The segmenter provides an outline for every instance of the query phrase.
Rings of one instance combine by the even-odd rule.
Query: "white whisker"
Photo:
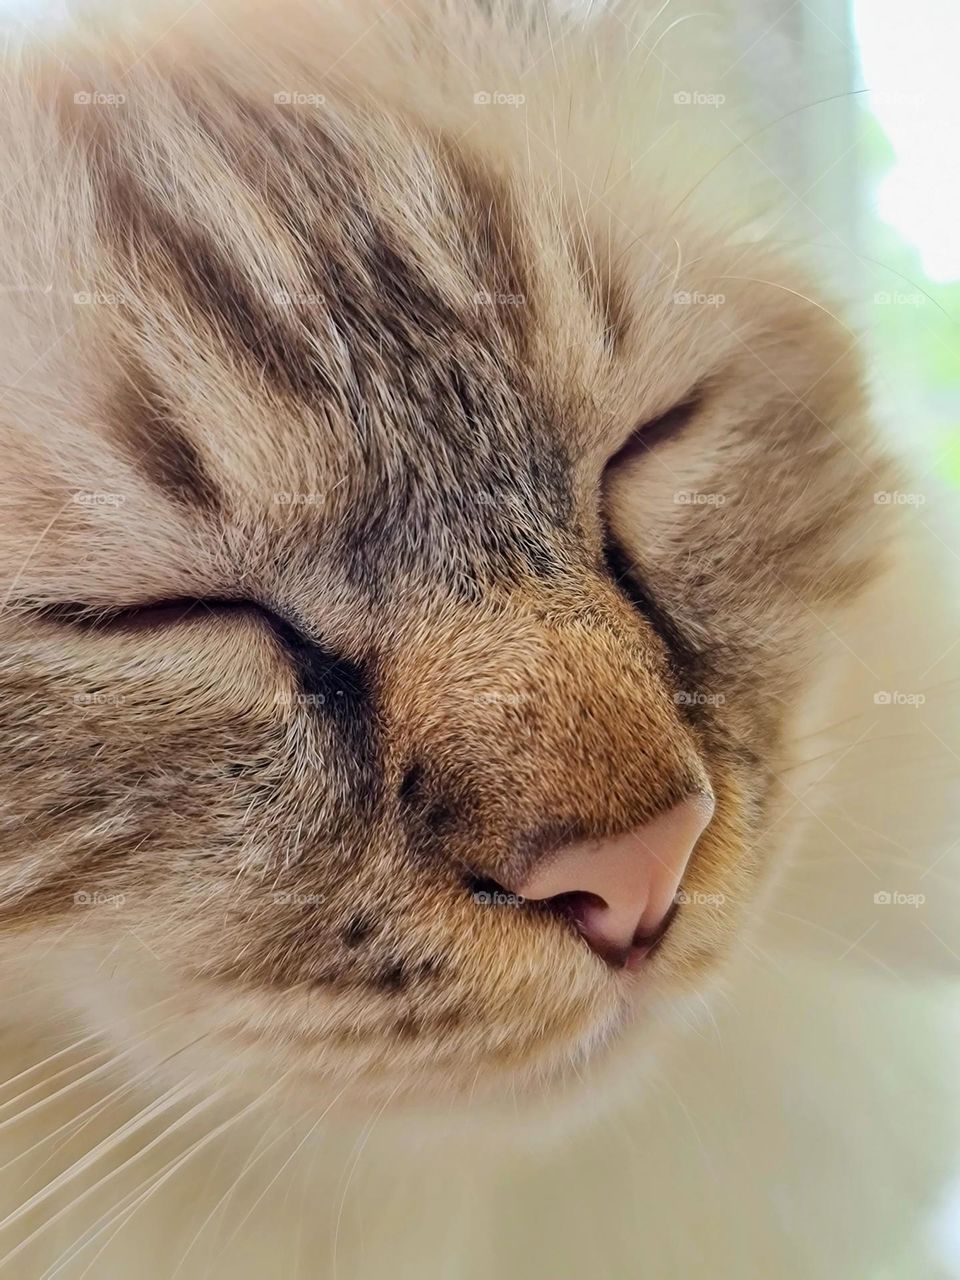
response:
[[[109,1220],[104,1224],[103,1217],[90,1229],[80,1247],[86,1247],[116,1223],[118,1217],[125,1215],[112,1235],[106,1240],[78,1280],[82,1280],[102,1252],[142,1205],[182,1167],[202,1149],[261,1105],[286,1082],[289,1073],[285,1073],[269,1089],[226,1120],[220,1123],[162,1169],[159,1174],[146,1180],[150,1184],[142,1193],[143,1183],[135,1190],[136,1199],[116,1213],[116,1206],[109,1212]],[[184,1123],[201,1109],[227,1095],[229,1091],[225,1086],[203,1101],[182,1119]],[[124,1167],[164,1139],[175,1127],[179,1128],[182,1122],[178,1123],[124,1163]],[[76,1249],[70,1256],[57,1263],[55,1269],[49,1271],[43,1280],[52,1280],[56,1273],[80,1250]]]

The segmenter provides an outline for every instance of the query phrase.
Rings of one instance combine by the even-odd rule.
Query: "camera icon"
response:
[[[692,102],[692,94],[688,91],[679,91],[674,94],[673,99],[674,103],[678,105],[690,105]]]
[[[876,905],[888,905],[892,903],[892,894],[887,891],[880,891],[874,894],[873,900]]]

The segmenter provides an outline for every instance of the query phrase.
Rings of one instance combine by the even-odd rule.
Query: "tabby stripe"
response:
[[[132,361],[127,366],[109,411],[114,434],[130,458],[157,488],[181,504],[195,506],[208,513],[218,511],[223,505],[223,496],[196,448],[174,417],[174,412],[150,373]]]

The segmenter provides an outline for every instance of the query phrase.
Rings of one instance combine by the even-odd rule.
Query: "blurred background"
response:
[[[925,473],[954,487],[960,485],[960,94],[957,89],[956,60],[960,50],[960,5],[950,0],[763,0],[738,6],[735,16],[744,65],[763,120],[773,121],[752,143],[786,188],[795,212],[803,215],[826,272],[837,281],[873,354],[878,407],[905,448],[913,452]]]

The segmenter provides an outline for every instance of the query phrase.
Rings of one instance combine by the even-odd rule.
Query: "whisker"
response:
[[[30,1151],[55,1138],[66,1130],[72,1129],[68,1136],[73,1141],[110,1106],[138,1088],[142,1082],[149,1079],[181,1053],[203,1038],[202,1036],[189,1044],[181,1047],[156,1062],[151,1062],[141,1071],[124,1080],[114,1089],[43,1138],[31,1147]],[[36,1175],[51,1162],[57,1153],[55,1149],[33,1170]],[[10,1165],[15,1163],[29,1152],[21,1152],[4,1166],[0,1167],[0,1173]]]
[[[70,1045],[58,1050],[42,1060],[24,1069],[14,1076],[9,1078],[0,1085],[0,1090],[16,1083],[24,1077],[54,1062],[60,1058],[72,1052],[83,1045],[100,1038],[99,1033],[94,1031],[75,1041]],[[0,1102],[0,1109],[6,1104]]]
[[[717,14],[706,11],[701,11],[682,15],[673,20],[658,37],[647,53],[643,63],[636,74],[642,76],[650,60],[654,56],[657,48],[673,29],[685,22],[697,18],[717,18]]]
[[[105,1046],[95,1052],[39,1081],[29,1085],[18,1094],[7,1100],[0,1107],[0,1112],[20,1106],[33,1095],[92,1062],[104,1057],[112,1058],[112,1051]],[[29,1114],[29,1111],[20,1110],[0,1125],[0,1131],[8,1124],[13,1123],[22,1115]],[[74,1082],[80,1084],[95,1072],[91,1072]],[[48,1096],[52,1099],[60,1096],[61,1090]],[[73,1088],[72,1084],[65,1089]]]
[[[16,587],[27,567],[52,529],[57,520],[68,510],[74,500],[71,495],[54,514],[40,533],[30,548],[23,562],[9,584],[5,597],[0,602],[0,616],[7,609]]]
[[[114,1233],[102,1245],[78,1280],[82,1279],[112,1240],[145,1202],[197,1153],[261,1105],[286,1082],[290,1073],[286,1072],[271,1087],[229,1118],[221,1122],[162,1169],[158,1175],[152,1175],[138,1186],[132,1194],[137,1198],[117,1211],[115,1206],[86,1232],[88,1236],[71,1255],[61,1260],[44,1280],[52,1280],[56,1273],[83,1248],[90,1244],[116,1223],[118,1217],[125,1215]],[[211,1105],[230,1091],[224,1086],[195,1107],[182,1119],[184,1123],[204,1106]],[[167,1131],[124,1163],[123,1168],[159,1142],[173,1130]],[[150,1184],[144,1191],[145,1182]],[[104,1223],[104,1216],[110,1219]]]
[[[859,340],[859,336],[843,322],[840,316],[815,299],[797,290],[778,282],[750,276],[744,276],[729,274],[720,274],[713,278],[720,280],[734,280],[763,285],[779,289],[805,301],[830,317],[853,338]]]
[[[133,1045],[118,1053],[107,1047],[90,1056],[74,1066],[81,1067],[101,1056],[108,1055],[107,1061],[52,1093],[44,1096],[30,1106],[0,1123],[0,1132],[9,1125],[14,1125],[21,1120],[67,1094],[72,1090],[110,1070],[117,1064],[138,1052],[138,1045]],[[66,1069],[25,1090],[0,1106],[0,1111],[22,1102],[25,1098],[68,1074],[71,1068]],[[179,1013],[175,1013],[155,1024],[157,1031],[179,1019]],[[172,996],[151,1007],[156,1008],[178,997]]]
[[[0,1131],[17,1123],[89,1081],[112,1069],[116,1064],[137,1051],[134,1046],[116,1055],[106,1048],[84,1060],[81,1066],[97,1058],[106,1055],[107,1060],[100,1065],[52,1093],[44,1095],[36,1102],[22,1110],[18,1111],[0,1124]],[[66,1069],[52,1076],[49,1082],[41,1082],[4,1104],[5,1108],[13,1106],[38,1090],[42,1089],[44,1084],[53,1082],[68,1074],[70,1069]]]
[[[198,1087],[194,1085],[177,1085],[121,1128],[32,1196],[0,1223],[0,1231],[13,1225],[32,1209],[42,1203],[111,1147],[116,1145],[117,1139],[135,1131],[145,1123],[181,1101]],[[0,1260],[0,1269],[17,1256],[55,1223],[133,1163],[147,1153],[168,1135],[189,1121],[194,1114],[217,1098],[218,1094],[197,1104],[154,1139],[84,1190],[68,1204],[47,1218]]]
[[[163,1111],[163,1105],[176,1091],[179,1086],[175,1086],[152,1102],[134,1117],[122,1125],[41,1189],[0,1222],[0,1231],[12,1225],[27,1212],[52,1194],[67,1181],[85,1169],[129,1131],[135,1131],[159,1109]],[[205,1032],[176,1052],[182,1052],[206,1037],[209,1032]],[[122,1057],[136,1051],[137,1045],[106,1064],[111,1066]],[[69,1088],[58,1092],[68,1092]],[[20,1113],[26,1116],[29,1112]]]
[[[0,1167],[0,1173],[6,1172],[11,1167],[37,1150],[45,1144],[63,1136],[64,1141],[75,1138],[104,1110],[136,1086],[131,1080],[122,1084],[56,1128],[39,1139],[28,1148],[18,1153]],[[38,1165],[33,1172],[37,1174],[45,1168],[57,1153],[56,1149]],[[142,1074],[141,1078],[153,1073],[152,1067]],[[66,1132],[73,1127],[78,1125],[71,1134]]]
[[[176,1155],[158,1171],[154,1171],[131,1191],[123,1194],[120,1201],[112,1206],[84,1231],[46,1271],[41,1280],[48,1280],[76,1257],[106,1229],[116,1221],[118,1204],[122,1205],[120,1212],[129,1206],[130,1201],[148,1183],[152,1183],[177,1161]],[[149,1144],[135,1153],[114,1172],[126,1167],[172,1133],[183,1123],[188,1123],[204,1107],[213,1103],[220,1095],[216,1094],[204,1099]],[[67,1213],[89,1193],[87,1191],[64,1208],[60,1213]],[[95,1184],[89,1191],[98,1190],[112,1174]],[[195,1088],[199,1085],[194,1083],[190,1088]],[[88,1267],[81,1275],[87,1275]]]
[[[843,743],[827,751],[806,759],[796,762],[776,771],[776,776],[789,773],[801,768],[807,767],[819,761],[841,752],[850,752],[857,748],[861,748],[893,741],[901,741],[912,738],[919,739],[923,736],[912,731],[901,734],[882,735],[874,738],[864,738],[852,744]]]
[[[273,1177],[257,1198],[231,1233],[223,1247],[227,1248],[291,1162],[316,1131],[319,1126],[329,1113],[336,1105],[353,1082],[348,1080],[328,1105],[324,1108],[303,1137],[283,1162]],[[290,1125],[281,1136],[286,1136],[296,1125]],[[170,1280],[173,1280],[180,1268],[179,1266]]]
[[[355,1156],[346,1176],[337,1214],[332,1251],[332,1280],[337,1280],[339,1247],[343,1216],[349,1189],[363,1152],[376,1125],[401,1088],[403,1082],[399,1081],[372,1118],[365,1124],[355,1149]]]
[[[289,1133],[293,1125],[287,1126],[278,1134],[273,1133],[274,1126],[271,1125],[248,1154],[241,1169],[203,1221],[188,1245],[170,1278],[172,1280],[179,1274],[187,1257],[196,1244],[203,1232],[219,1211],[223,1208],[236,1192],[244,1177],[274,1145]]]
[[[653,28],[657,22],[672,2],[672,0],[663,0],[663,2],[655,14],[650,18],[640,35],[629,50],[628,57],[631,57],[640,45],[644,43],[647,35]]]
[[[741,944],[749,955],[764,962],[782,978],[786,978],[786,973],[782,965],[761,946],[755,937],[743,939]]]
[[[668,221],[672,221],[686,202],[717,169],[744,147],[768,130],[802,112],[827,103],[865,94],[871,92],[866,88],[848,91],[829,96],[793,109],[759,127],[716,161],[702,176],[670,212]]]
[[[868,710],[852,714],[843,719],[822,727],[818,727],[810,732],[796,737],[791,740],[795,743],[803,742],[812,738],[824,736],[843,726],[867,718]]]
[[[860,260],[882,268],[905,283],[909,284],[928,299],[950,321],[957,319],[948,311],[915,279],[902,273],[883,261],[861,253],[844,244],[826,244],[818,241],[796,239],[788,240],[779,240],[763,237],[759,243],[766,245],[776,245],[782,247],[800,246],[813,248],[818,250],[829,249],[846,251]]]

